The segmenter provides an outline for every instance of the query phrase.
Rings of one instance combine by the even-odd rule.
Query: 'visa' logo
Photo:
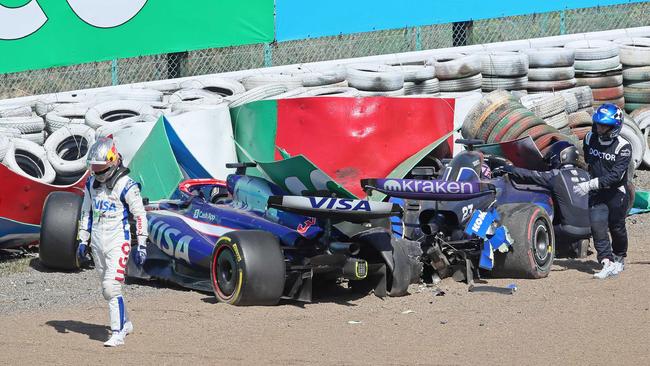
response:
[[[311,203],[312,208],[323,209],[330,209],[348,211],[371,211],[369,202],[362,200],[341,199],[322,197],[324,198],[313,197],[309,197],[310,205]]]
[[[117,210],[116,207],[115,203],[111,203],[105,200],[94,200],[94,206],[95,210],[105,211],[109,211],[112,212]]]

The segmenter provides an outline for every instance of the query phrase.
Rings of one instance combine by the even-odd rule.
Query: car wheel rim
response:
[[[533,247],[535,260],[540,267],[543,267],[549,261],[551,256],[550,241],[551,240],[548,229],[544,223],[538,220],[535,226]]]
[[[215,275],[216,279],[216,288],[220,296],[226,299],[232,297],[237,285],[237,278],[238,266],[235,260],[234,254],[230,248],[222,247],[217,254]]]

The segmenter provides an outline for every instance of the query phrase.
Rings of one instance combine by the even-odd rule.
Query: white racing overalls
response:
[[[121,331],[128,318],[122,294],[122,284],[125,278],[126,266],[131,248],[131,240],[129,219],[129,212],[133,215],[136,225],[136,233],[138,237],[147,237],[147,219],[140,193],[139,184],[134,181],[124,174],[116,180],[112,189],[105,183],[95,182],[95,177],[91,176],[86,183],[79,229],[79,241],[87,243],[89,239],[95,267],[99,271],[102,284],[103,297],[109,302],[109,315],[111,330],[116,331]]]

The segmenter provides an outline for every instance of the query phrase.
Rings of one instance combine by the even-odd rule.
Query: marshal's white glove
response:
[[[574,186],[573,191],[580,196],[582,196],[587,195],[590,191],[598,189],[598,178],[595,178],[588,181],[578,183]]]

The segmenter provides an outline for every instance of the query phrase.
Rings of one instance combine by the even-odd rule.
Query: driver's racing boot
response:
[[[123,329],[122,331],[113,331],[111,336],[109,340],[104,343],[104,346],[109,347],[115,347],[124,344],[124,340],[126,333]]]

